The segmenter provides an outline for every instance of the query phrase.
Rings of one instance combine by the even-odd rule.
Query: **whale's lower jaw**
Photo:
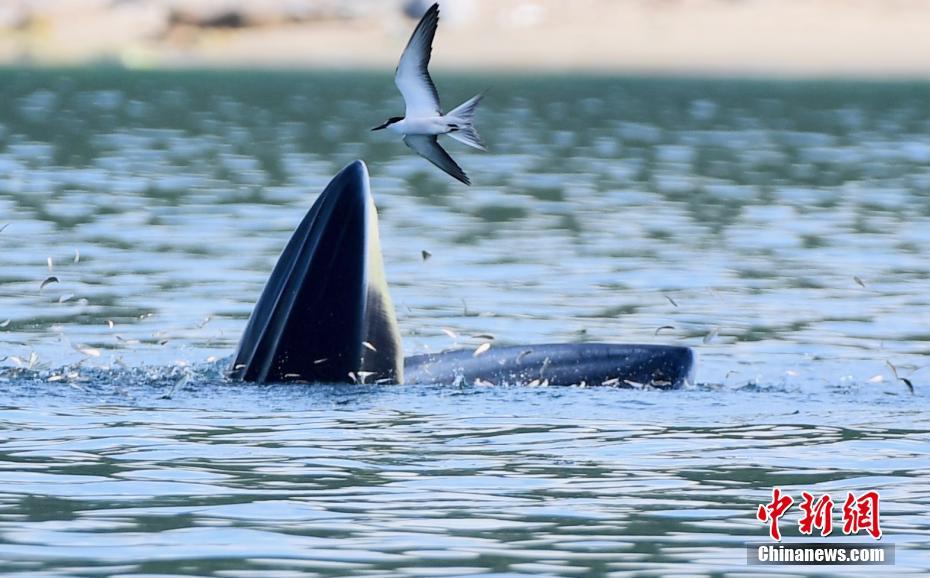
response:
[[[676,388],[691,380],[695,355],[689,348],[659,345],[569,344],[492,347],[484,352],[458,351],[402,358],[402,347],[382,263],[375,205],[370,191],[368,172],[363,162],[355,160],[334,177],[310,209],[283,250],[243,333],[230,374],[234,378],[252,382],[377,383],[448,384],[465,383],[642,386]]]
[[[384,274],[377,230],[377,215],[370,192],[367,169],[362,161],[355,161],[338,173],[321,193],[295,231],[278,260],[254,309],[241,338],[231,372],[233,378],[257,382],[302,381],[336,383],[365,379],[371,382],[402,382],[403,364],[400,340]]]
[[[477,355],[472,349],[414,356],[405,359],[406,383],[417,384],[443,383],[584,385],[674,389],[692,381],[695,362],[693,350],[686,347],[657,345],[587,343],[583,344],[547,344],[491,348]]]

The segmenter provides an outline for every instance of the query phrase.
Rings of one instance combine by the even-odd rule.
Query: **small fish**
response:
[[[895,378],[903,382],[907,386],[910,393],[913,394],[914,390],[913,384],[910,379],[899,376],[896,368],[890,361],[886,361],[886,363],[891,370]]]
[[[53,261],[51,257],[47,257],[47,267],[49,272],[52,272],[53,270]]]
[[[52,283],[59,283],[59,279],[57,277],[53,276],[48,276],[40,285],[39,291],[41,292],[46,286]]]
[[[446,334],[449,338],[454,340],[458,339],[458,335],[452,330],[447,328],[441,328],[442,332]]]
[[[676,308],[678,308],[679,307],[675,300],[671,297],[667,295],[662,295]]]
[[[430,258],[432,257],[432,253],[426,250],[422,250],[421,253],[422,260],[425,262],[426,261]]]
[[[719,327],[714,327],[704,336],[703,341],[704,344],[708,344],[716,338],[719,332]]]
[[[0,323],[0,328],[4,328],[8,327],[11,323],[11,319],[6,319],[5,321],[1,322]]]
[[[377,352],[377,349],[370,343],[366,341],[363,341],[362,344],[364,347],[372,351],[373,352]]]
[[[658,335],[662,330],[666,330],[666,329],[670,330],[674,330],[675,328],[676,327],[670,325],[666,325],[660,327],[655,330],[654,335]]]
[[[115,324],[114,323],[113,321],[108,319],[106,322],[108,326],[111,330],[113,329]]]
[[[493,335],[489,334],[479,334],[470,336],[474,339],[480,339],[492,341],[496,338]]]
[[[491,347],[491,343],[485,342],[480,345],[474,350],[473,357],[477,357],[488,351]]]
[[[94,357],[100,357],[101,355],[100,350],[88,346],[80,345],[71,345],[75,350],[87,356]]]
[[[547,356],[543,361],[539,371],[539,376],[541,379],[544,378],[544,374],[545,372],[548,368],[551,363],[551,358]]]
[[[321,364],[326,362],[327,360],[328,362],[328,358],[321,358],[313,361],[314,364]]]
[[[898,379],[898,373],[896,368],[890,361],[886,361],[886,365],[890,368],[895,378]]]
[[[853,278],[855,282],[863,288],[866,288],[866,285],[860,277],[856,276],[853,277]]]
[[[73,262],[76,264],[80,262],[80,251],[77,249],[75,249],[75,253],[74,255]]]
[[[191,377],[190,374],[185,374],[173,384],[171,388],[161,396],[161,399],[171,399],[177,389],[185,387],[189,382]]]

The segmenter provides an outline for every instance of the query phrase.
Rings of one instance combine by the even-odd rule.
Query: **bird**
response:
[[[438,142],[438,136],[445,134],[469,146],[482,150],[487,150],[473,124],[475,112],[485,93],[480,93],[447,113],[442,112],[438,92],[430,76],[428,69],[434,39],[439,19],[439,5],[437,1],[425,12],[411,36],[402,54],[395,72],[395,84],[405,100],[405,116],[392,117],[371,131],[386,129],[403,135],[403,141],[407,146],[454,178],[467,185],[472,184],[467,175]]]

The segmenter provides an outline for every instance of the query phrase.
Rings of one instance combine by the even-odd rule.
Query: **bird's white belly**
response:
[[[407,118],[395,124],[401,133],[405,134],[426,135],[437,135],[449,132],[449,126],[443,117],[438,117],[414,118]]]

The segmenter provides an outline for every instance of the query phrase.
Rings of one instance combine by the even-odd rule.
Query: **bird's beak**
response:
[[[375,131],[383,129],[387,127],[388,123],[384,123],[384,124],[378,126],[371,129],[371,131]]]

